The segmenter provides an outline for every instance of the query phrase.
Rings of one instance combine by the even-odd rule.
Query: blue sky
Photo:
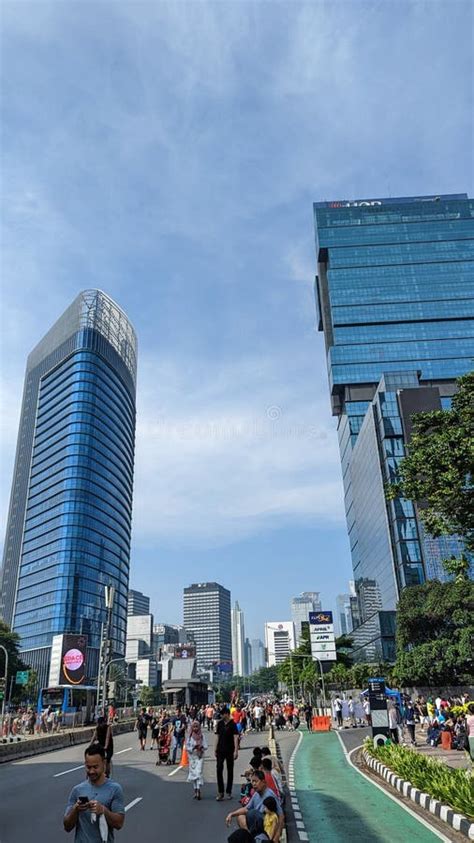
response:
[[[137,448],[131,585],[151,594],[156,620],[180,622],[183,585],[212,578],[229,587],[246,614],[248,635],[263,637],[263,621],[288,618],[290,597],[304,590],[320,590],[328,609],[351,575],[335,424],[330,414],[322,335],[316,332],[312,285],[315,271],[312,202],[319,200],[472,191],[472,8],[469,2],[267,2],[4,2],[2,8],[2,317],[1,346],[2,444],[2,522],[6,519],[26,355],[81,288],[98,287],[110,294],[129,314],[139,336]]]

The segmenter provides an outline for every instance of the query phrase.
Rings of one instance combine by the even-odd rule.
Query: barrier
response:
[[[312,731],[330,731],[331,727],[331,717],[327,716],[313,716],[312,721]]]
[[[64,732],[47,735],[27,740],[17,741],[5,743],[0,743],[0,764],[6,762],[54,751],[58,749],[70,747],[72,745],[89,743],[95,727],[87,727],[68,732]],[[121,734],[132,731],[134,726],[134,721],[130,720],[114,725],[113,731],[115,735]]]

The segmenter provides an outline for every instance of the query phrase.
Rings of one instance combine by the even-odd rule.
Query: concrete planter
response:
[[[438,800],[432,798],[429,794],[421,792],[408,781],[403,780],[383,764],[371,756],[365,749],[362,755],[366,764],[387,782],[406,797],[446,823],[469,839],[474,841],[474,823],[464,816],[455,812],[451,807],[444,805]]]

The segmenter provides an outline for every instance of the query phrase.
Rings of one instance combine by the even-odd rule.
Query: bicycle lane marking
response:
[[[431,843],[444,837],[402,805],[364,775],[356,776],[333,732],[308,734],[304,733],[294,760],[295,796],[300,808],[310,843],[317,843],[323,827],[326,843],[343,843],[348,840],[363,840],[367,843],[380,843],[389,839],[394,843]]]
[[[420,816],[394,794],[390,793],[380,784],[367,775],[354,764],[351,757],[353,753],[362,748],[362,745],[356,747],[349,751],[346,750],[340,734],[336,732],[340,742],[347,761],[351,766],[355,770],[368,781],[380,790],[402,808],[410,814],[419,822],[425,826],[440,839],[446,843],[451,843],[450,839],[445,836],[437,829],[432,826],[427,820]]]

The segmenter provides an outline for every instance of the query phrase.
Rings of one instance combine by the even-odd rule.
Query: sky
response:
[[[131,586],[150,595],[156,622],[182,623],[182,588],[190,583],[215,580],[230,589],[244,611],[247,635],[263,638],[263,621],[289,619],[291,597],[305,590],[321,591],[323,608],[334,608],[336,595],[347,590],[352,571],[345,522],[335,419],[331,416],[323,338],[316,326],[313,286],[316,268],[312,207],[313,201],[463,192],[473,195],[472,4],[463,0],[340,2],[87,2],[3,0],[1,20],[2,75],[1,366],[1,515],[3,536],[8,507],[26,356],[81,289],[100,287],[120,304],[134,325],[139,340],[136,453]]]

